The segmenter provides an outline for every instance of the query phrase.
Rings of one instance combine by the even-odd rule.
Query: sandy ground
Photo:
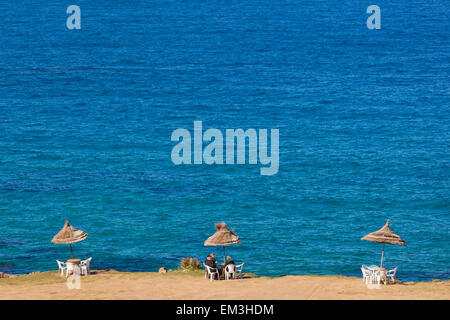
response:
[[[65,278],[58,276],[56,272],[46,272],[33,275],[22,276],[6,279],[0,279],[0,299],[240,299],[376,299],[450,299],[450,281],[438,281],[389,285],[381,285],[379,289],[368,289],[360,278],[337,276],[288,276],[273,278],[263,277],[224,281],[215,281],[211,282],[203,277],[201,273],[171,272],[165,274],[151,273],[135,273],[112,271],[97,271],[96,274],[81,278],[80,289],[68,289]]]

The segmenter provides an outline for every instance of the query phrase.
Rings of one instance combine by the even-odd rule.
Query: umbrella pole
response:
[[[383,262],[383,258],[384,254],[385,244],[383,244],[383,248],[382,252],[381,261],[380,268],[382,268]]]
[[[224,260],[224,266],[226,262],[225,253],[225,246],[223,246],[223,250]]]
[[[72,259],[74,259],[73,251],[72,246],[72,244],[70,244],[70,247]]]

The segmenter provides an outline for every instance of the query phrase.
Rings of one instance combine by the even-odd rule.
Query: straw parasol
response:
[[[64,225],[62,229],[55,235],[51,241],[52,243],[57,244],[70,244],[72,259],[75,257],[73,255],[72,244],[78,242],[85,240],[88,236],[88,234],[81,230],[79,230],[75,228],[68,223],[70,222],[66,220]]]
[[[382,228],[377,231],[371,233],[360,239],[363,240],[370,241],[374,242],[383,243],[383,248],[382,252],[380,268],[382,267],[384,252],[385,244],[389,244],[406,246],[407,245],[405,241],[404,240],[400,238],[400,236],[392,232],[389,226],[389,218],[386,223]]]
[[[232,231],[229,230],[225,222],[220,222],[222,223],[216,223],[215,226],[217,230],[215,234],[211,236],[204,242],[204,246],[223,246],[224,258],[224,263],[226,262],[225,259],[225,246],[241,243],[241,239]]]

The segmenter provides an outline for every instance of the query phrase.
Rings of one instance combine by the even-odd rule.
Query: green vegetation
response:
[[[86,281],[90,282],[99,280],[111,276],[117,276],[132,280],[137,280],[156,277],[166,277],[170,278],[175,277],[204,277],[205,271],[199,267],[199,265],[195,262],[196,258],[186,263],[182,264],[178,270],[168,271],[167,273],[149,272],[128,272],[113,270],[92,270],[92,274],[87,277],[83,277],[82,281]],[[41,272],[25,275],[17,275],[7,278],[0,278],[0,291],[3,285],[36,285],[59,284],[63,284],[67,281],[66,277],[60,276],[59,271],[49,271],[45,272]],[[243,278],[257,278],[256,274],[250,273],[243,274]]]
[[[63,283],[66,281],[65,277],[61,277],[58,271],[49,271],[47,272],[42,272],[25,275],[17,275],[12,277],[0,279],[0,285],[4,284],[13,285],[35,284],[38,285],[44,284]]]
[[[182,270],[186,270],[190,271],[201,270],[201,265],[199,260],[195,258],[186,257],[182,259],[181,262],[179,269]]]

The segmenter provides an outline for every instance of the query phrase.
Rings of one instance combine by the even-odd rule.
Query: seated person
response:
[[[206,259],[204,263],[208,267],[217,269],[219,273],[219,278],[222,273],[222,270],[218,267],[215,258],[215,256],[212,252]]]
[[[212,253],[209,255],[208,255],[204,263],[207,266],[211,268],[217,268],[217,267],[214,254]]]
[[[224,268],[228,265],[230,264],[235,265],[235,263],[232,259],[231,256],[227,256],[227,260],[224,266]]]

